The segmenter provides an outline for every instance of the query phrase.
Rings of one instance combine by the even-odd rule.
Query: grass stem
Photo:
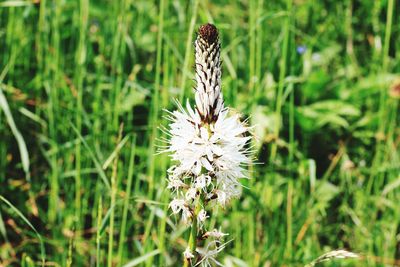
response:
[[[284,35],[282,47],[282,54],[281,58],[279,62],[279,76],[278,89],[276,97],[275,117],[276,121],[274,128],[273,134],[274,136],[275,142],[272,143],[270,157],[270,162],[274,162],[276,157],[277,151],[277,142],[279,139],[279,134],[281,126],[282,114],[281,115],[282,107],[282,99],[285,83],[286,72],[288,60],[289,52],[288,50],[289,46],[290,31],[291,23],[292,0],[287,0],[287,13],[283,30],[283,35]]]
[[[108,258],[107,256],[108,261],[106,262],[108,262],[107,266],[112,267],[113,265],[113,249],[114,239],[113,241],[114,235],[114,225],[116,204],[117,184],[118,186],[117,179],[117,174],[118,166],[119,154],[118,145],[117,147],[116,155],[115,157],[112,170],[111,183],[111,201],[110,205],[111,209],[110,218],[109,232],[108,251]],[[122,138],[123,124],[121,124],[120,127],[117,140],[117,145],[119,144]]]

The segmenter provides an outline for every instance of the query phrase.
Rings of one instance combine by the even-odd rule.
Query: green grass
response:
[[[243,182],[246,186],[240,199],[233,201],[231,207],[215,212],[210,224],[222,226],[233,240],[218,258],[228,266],[303,266],[328,251],[343,248],[362,255],[359,260],[328,261],[324,266],[400,266],[400,154],[399,99],[389,93],[392,84],[400,75],[400,6],[396,0],[374,1],[307,1],[291,0],[269,1],[167,1],[123,0],[27,1],[6,0],[0,4],[0,266],[42,266],[42,257],[49,266],[180,266],[190,232],[168,210],[169,192],[166,188],[166,170],[170,164],[168,155],[156,153],[164,134],[158,127],[168,123],[163,116],[163,109],[176,109],[172,99],[193,100],[193,42],[198,25],[211,21],[219,28],[222,44],[224,102],[250,119],[257,140],[253,142],[258,164],[251,166],[251,179]]]

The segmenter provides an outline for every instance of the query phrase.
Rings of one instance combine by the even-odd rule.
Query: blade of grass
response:
[[[135,165],[134,161],[136,153],[136,136],[133,136],[131,142],[131,146],[128,172],[128,176],[126,188],[126,195],[124,196],[124,200],[122,217],[119,243],[118,250],[118,266],[122,266],[123,256],[123,248],[126,237],[126,231],[127,219],[129,203],[131,193],[132,183],[134,173]]]
[[[276,99],[276,103],[275,112],[276,122],[273,132],[275,140],[279,140],[279,134],[281,126],[282,97],[284,89],[284,82],[286,74],[287,65],[289,53],[288,49],[289,45],[290,32],[291,22],[292,0],[286,0],[287,10],[287,15],[285,21],[283,32],[284,36],[282,47],[282,56],[279,63],[279,76],[278,89]],[[277,151],[277,142],[273,142],[271,147],[270,160],[272,162],[274,162],[276,157]]]
[[[390,57],[389,54],[390,42],[392,31],[393,18],[394,4],[394,0],[388,0],[387,5],[385,36],[382,57],[382,66],[381,71],[385,73],[388,72],[388,66]],[[380,166],[383,160],[385,144],[382,139],[377,141],[375,148],[375,154],[372,165],[372,171],[370,176],[370,180],[368,186],[368,190],[371,190],[373,181],[377,190],[380,190],[381,185],[384,181],[382,174],[377,173],[378,166]],[[387,91],[386,87],[380,88],[379,112],[378,110],[379,117],[378,134],[386,135],[386,127],[388,123],[387,119],[388,115],[387,95]],[[380,177],[378,180],[376,176]]]
[[[76,133],[79,139],[87,150],[89,154],[89,155],[93,162],[100,177],[103,181],[107,188],[108,189],[110,189],[111,188],[110,183],[99,161],[96,157],[93,151],[90,147],[86,141],[82,136],[76,127],[70,121],[70,125],[75,133]]]
[[[122,266],[125,267],[131,267],[136,266],[146,261],[150,258],[151,258],[160,253],[160,251],[161,250],[157,249],[146,254],[131,261],[124,265]]]
[[[129,139],[129,137],[127,134],[121,141],[106,160],[102,166],[102,167],[105,171],[111,163],[117,156],[119,152]]]
[[[111,204],[110,202],[111,207],[115,207],[116,203],[117,185],[118,185],[117,176],[119,155],[119,151],[120,150],[116,149],[116,156],[115,156],[112,170],[111,183]],[[112,267],[113,265],[113,256],[114,234],[115,212],[115,208],[112,208],[111,210],[109,228],[108,252],[108,258],[107,256],[108,262],[108,267]],[[121,143],[123,128],[123,124],[121,124],[120,127],[117,140],[117,144]],[[118,149],[118,144],[117,147]]]
[[[22,135],[18,129],[16,125],[11,112],[6,98],[3,93],[1,86],[0,89],[0,107],[3,111],[5,115],[8,124],[17,142],[21,158],[22,165],[25,175],[27,181],[29,182],[31,181],[30,176],[29,164],[30,165],[29,155],[25,141]]]
[[[42,266],[45,266],[45,261],[46,255],[44,243],[42,238],[38,231],[36,229],[30,222],[23,214],[23,213],[10,202],[5,198],[1,195],[0,196],[0,200],[1,200],[11,208],[18,216],[19,217],[33,230],[38,238],[40,246],[40,249]]]
[[[182,73],[180,85],[180,96],[179,98],[181,103],[183,102],[185,94],[186,89],[186,82],[187,78],[189,61],[192,56],[192,43],[194,30],[196,22],[198,5],[199,5],[199,1],[197,0],[193,0],[194,2],[191,6],[193,7],[192,12],[189,29],[187,34],[185,54],[184,61],[182,69]]]
[[[5,243],[9,244],[9,240],[7,234],[4,222],[1,211],[0,209],[0,232],[4,239]]]
[[[98,204],[97,215],[96,234],[96,266],[99,267],[100,267],[102,262],[101,259],[101,246],[100,248],[101,240],[101,234],[102,216],[102,196],[100,196],[99,199]]]
[[[76,66],[74,76],[74,81],[76,88],[77,92],[76,105],[76,112],[75,121],[77,130],[80,134],[82,131],[83,103],[83,81],[86,73],[85,67],[87,54],[86,49],[86,35],[88,22],[89,0],[79,0],[79,14],[78,27],[79,33],[78,46],[76,50],[75,58],[76,62]],[[82,155],[81,150],[81,143],[77,143],[75,150],[75,167],[77,171],[75,179],[75,208],[77,224],[77,230],[80,230],[81,212],[82,205],[81,196],[82,187],[81,174]]]
[[[155,76],[154,93],[152,97],[151,116],[148,124],[150,127],[149,145],[148,154],[148,173],[147,171],[149,188],[148,189],[148,196],[150,197],[154,194],[154,189],[155,157],[155,141],[157,138],[158,131],[157,131],[159,107],[159,98],[161,88],[160,84],[161,76],[161,64],[163,43],[162,40],[164,29],[164,18],[165,0],[161,0],[160,2],[158,18],[158,26],[157,43],[156,66]]]

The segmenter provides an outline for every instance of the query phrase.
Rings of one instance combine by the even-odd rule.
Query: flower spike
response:
[[[195,42],[196,83],[195,92],[195,109],[187,101],[185,109],[181,104],[177,102],[178,110],[168,113],[168,119],[170,123],[167,133],[169,137],[167,146],[164,152],[169,152],[174,163],[168,170],[168,187],[174,197],[169,206],[173,214],[180,216],[183,222],[191,228],[188,245],[184,253],[184,266],[208,266],[219,263],[215,258],[219,252],[225,248],[226,244],[221,241],[227,234],[215,229],[211,231],[207,230],[207,221],[212,215],[212,208],[217,205],[224,207],[233,199],[240,196],[242,186],[239,179],[246,178],[246,166],[251,164],[250,154],[248,146],[250,138],[247,134],[249,129],[246,124],[240,121],[239,115],[230,113],[228,108],[225,108],[221,89],[221,69],[219,36],[217,28],[211,24],[205,24],[199,28],[198,36]]]
[[[196,74],[196,91],[195,93],[196,107],[203,121],[208,122],[216,121],[220,112],[223,110],[223,98],[221,90],[221,74],[220,47],[219,36],[217,28],[211,24],[206,24],[200,27],[198,36],[195,42],[195,52]]]

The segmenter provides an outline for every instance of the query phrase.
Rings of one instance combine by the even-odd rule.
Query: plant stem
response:
[[[129,163],[128,175],[128,179],[126,187],[126,193],[124,201],[123,208],[121,227],[121,233],[119,241],[118,250],[118,266],[122,266],[123,257],[123,247],[126,237],[126,231],[127,221],[129,202],[131,194],[132,180],[133,180],[135,164],[134,162],[136,151],[136,136],[133,136],[132,139],[130,156]]]
[[[191,252],[194,252],[196,248],[197,244],[197,216],[201,208],[200,202],[201,203],[200,197],[195,201],[197,201],[194,212],[193,217],[191,228],[191,230],[188,243],[189,248]],[[189,266],[189,262],[185,257],[184,259],[184,267],[188,267]]]
[[[289,178],[288,184],[287,197],[286,216],[287,216],[286,223],[286,231],[287,235],[286,242],[286,246],[285,257],[290,260],[291,260],[292,256],[292,231],[293,215],[292,211],[293,191],[293,180]]]
[[[394,0],[389,0],[387,7],[387,12],[384,44],[382,57],[382,67],[381,71],[384,73],[388,72],[390,42],[391,36],[393,16],[394,4]],[[388,114],[387,95],[385,88],[381,88],[380,94],[379,105],[379,119],[378,133],[385,135]],[[381,165],[384,149],[384,143],[382,140],[378,140],[376,146],[375,154],[372,165],[372,172],[370,176],[370,181],[367,188],[371,191],[372,187],[373,181],[383,181],[382,178],[376,180],[378,173],[374,170],[378,170],[377,166]]]
[[[161,0],[159,5],[158,28],[157,42],[156,63],[155,75],[154,92],[152,102],[149,125],[158,125],[159,100],[159,97],[161,88],[160,83],[162,68],[161,64],[163,43],[162,39],[164,27],[164,15],[165,1]],[[157,138],[157,127],[153,126],[150,131],[149,148],[148,153],[148,174],[147,172],[148,180],[148,197],[151,199],[154,193],[154,183],[155,161],[155,141]]]
[[[109,233],[108,250],[108,262],[107,266],[112,267],[113,265],[113,256],[114,230],[115,208],[116,203],[117,187],[118,183],[117,182],[117,172],[118,168],[119,152],[118,145],[120,142],[122,138],[123,124],[121,124],[120,127],[118,136],[117,140],[116,155],[114,161],[112,170],[111,183],[111,202],[110,207],[111,211],[110,216]]]
[[[279,138],[279,132],[281,125],[281,119],[282,99],[284,88],[284,81],[286,74],[286,70],[287,70],[286,66],[288,58],[288,52],[290,32],[291,17],[292,7],[292,0],[287,0],[287,15],[284,27],[284,37],[282,47],[282,57],[280,61],[280,68],[279,79],[278,90],[276,98],[276,105],[275,114],[276,122],[274,130],[274,137],[276,141],[272,143],[271,149],[270,160],[272,162],[274,161],[277,153],[277,141]]]
[[[86,53],[86,31],[88,23],[88,18],[89,0],[81,0],[79,3],[79,39],[77,51],[75,55],[76,63],[77,61],[75,72],[75,82],[77,91],[76,108],[76,127],[79,133],[82,134],[82,125],[83,103],[83,83],[85,75]],[[76,229],[79,230],[80,229],[81,213],[81,191],[82,187],[81,176],[81,164],[82,158],[81,143],[77,142],[75,150],[75,166],[76,170],[75,185],[75,208],[77,225]]]
[[[195,26],[199,1],[198,0],[194,0],[192,15],[186,43],[186,47],[184,60],[183,67],[182,76],[180,85],[181,91],[179,99],[180,99],[180,102],[183,102],[185,94],[185,88],[187,76],[187,71],[189,64],[190,56],[192,56],[191,50],[193,41],[192,38]]]
[[[100,196],[98,203],[97,219],[96,232],[96,267],[99,267],[101,263],[101,256],[100,258],[101,250],[100,246],[101,236],[101,231],[102,213],[102,196]]]

